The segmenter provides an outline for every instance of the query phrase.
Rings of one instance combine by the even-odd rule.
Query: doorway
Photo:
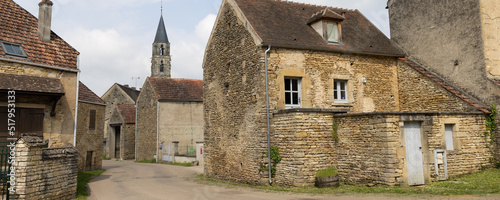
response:
[[[424,176],[423,163],[423,158],[421,136],[421,131],[420,122],[405,122],[404,127],[406,155],[407,164],[407,168],[408,184],[411,185],[421,185],[425,184]]]
[[[121,132],[120,128],[121,128],[120,126],[116,126],[114,127],[115,131],[115,158],[120,158],[120,138]]]

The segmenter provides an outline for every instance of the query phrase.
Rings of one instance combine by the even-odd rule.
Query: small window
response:
[[[343,80],[335,80],[334,83],[334,99],[336,103],[347,103],[347,81]]]
[[[159,55],[164,55],[164,48],[162,44],[159,49]]]
[[[89,130],[95,130],[96,120],[96,110],[90,110],[89,125]]]
[[[164,72],[164,66],[163,61],[161,61],[160,66],[160,72]]]
[[[328,42],[338,43],[339,41],[339,35],[338,22],[328,21],[324,24],[326,24],[326,38]]]
[[[16,56],[18,57],[22,57],[26,58],[27,56],[22,47],[20,44],[11,43],[7,42],[1,42],[2,48],[4,51],[6,55]]]
[[[446,124],[445,127],[445,138],[446,150],[454,150],[453,137],[453,124]]]
[[[287,109],[290,108],[300,108],[301,104],[301,100],[300,95],[301,95],[300,90],[301,79],[299,78],[285,78],[285,106]]]

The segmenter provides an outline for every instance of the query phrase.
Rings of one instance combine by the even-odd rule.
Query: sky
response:
[[[81,0],[51,0],[54,4],[52,18],[52,30],[80,52],[80,80],[99,96],[103,95],[114,83],[127,84],[133,87],[141,88],[144,81],[151,73],[152,46],[161,14],[163,14],[171,49],[172,66],[171,73],[173,78],[203,79],[202,65],[205,48],[222,1],[221,0]],[[388,12],[385,8],[388,0],[292,0],[297,2],[353,9],[357,9],[385,34],[389,36],[389,27]],[[38,18],[38,0],[13,0]],[[160,10],[163,4],[163,12]]]

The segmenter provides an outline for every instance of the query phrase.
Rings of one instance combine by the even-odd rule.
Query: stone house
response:
[[[137,101],[137,137],[136,143],[137,147],[136,160],[153,159],[157,154],[159,159],[163,157],[162,149],[173,143],[178,147],[175,153],[182,154],[187,154],[191,148],[196,148],[196,142],[203,142],[203,81],[190,79],[181,79],[147,77]]]
[[[499,42],[500,38],[498,31],[500,27],[500,2],[495,0],[466,0],[450,2],[444,1],[434,1],[426,0],[417,2],[405,0],[390,0],[388,3],[392,41],[407,53],[408,58],[419,64],[434,74],[440,77],[477,100],[486,106],[493,104],[500,105],[500,46]],[[500,160],[500,139],[497,141],[497,161]],[[496,138],[500,138],[500,133],[497,131]]]
[[[77,129],[76,138],[76,148],[78,151],[78,171],[92,171],[101,169],[102,165],[103,146],[102,139],[104,136],[104,118],[106,103],[93,92],[85,85],[81,82],[79,82],[78,97],[79,101],[78,108]]]
[[[179,154],[186,155],[194,152],[197,143],[203,143],[203,81],[191,79],[175,79],[171,78],[171,66],[170,45],[162,16],[160,16],[160,20],[152,47],[151,76],[146,79],[137,100],[137,109],[136,150],[136,160],[150,159],[157,158],[158,161],[163,158],[163,152],[170,155]]]
[[[76,120],[77,115],[76,108],[78,102],[77,93],[79,66],[77,61],[80,53],[51,30],[51,19],[52,1],[44,0],[39,3],[39,20],[12,0],[0,0],[0,99],[4,99],[0,103],[0,136],[4,142],[9,138],[19,138],[23,135],[37,135],[43,137],[43,141],[48,142],[48,147],[61,147],[69,144],[74,146],[76,138]],[[15,106],[15,117],[9,119],[15,120],[15,135],[9,135],[7,127],[12,127],[7,122],[10,111]]]
[[[360,184],[403,185],[418,185],[476,171],[489,164],[488,160],[491,156],[486,146],[488,141],[481,136],[485,128],[485,115],[489,110],[452,86],[410,60],[381,32],[357,10],[353,10],[273,0],[223,0],[205,52],[204,67],[204,116],[205,176],[253,184],[263,184],[267,181],[286,186],[312,186],[317,171],[333,166],[337,168],[341,179],[347,183]],[[271,145],[279,149],[282,160],[277,164],[275,176],[270,179],[265,168],[269,162],[266,153]]]
[[[129,87],[128,85],[123,85],[115,83],[102,95],[102,99],[107,103],[105,118],[105,139],[104,137],[105,145],[105,154],[107,158],[129,159],[133,159],[135,155],[135,134],[135,115],[133,119],[126,118],[127,122],[125,124],[119,113],[118,105],[123,105],[123,107],[127,107],[125,115],[128,116],[130,110],[130,106],[134,106],[139,95],[140,91],[133,87]],[[123,154],[120,156],[120,146],[122,147],[121,152],[128,152],[127,154]],[[125,145],[125,141],[132,142],[132,144]],[[127,131],[127,135],[125,135],[123,131]],[[115,139],[119,137],[119,141]],[[133,132],[128,131],[130,130],[134,130]]]
[[[112,147],[109,151],[111,157],[117,158],[123,160],[135,159],[135,129],[136,109],[135,105],[125,104],[118,104],[115,109],[109,120],[110,127],[113,131],[114,136],[108,137],[113,140],[110,140],[110,146]]]

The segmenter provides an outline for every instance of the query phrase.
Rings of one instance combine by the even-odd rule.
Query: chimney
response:
[[[45,42],[50,42],[51,28],[51,21],[52,9],[53,3],[49,0],[42,0],[39,4],[39,6],[38,31],[37,31],[39,39]]]
[[[125,87],[129,87],[129,85],[127,84],[124,85]]]
[[[131,89],[136,90],[136,87],[131,87]]]

